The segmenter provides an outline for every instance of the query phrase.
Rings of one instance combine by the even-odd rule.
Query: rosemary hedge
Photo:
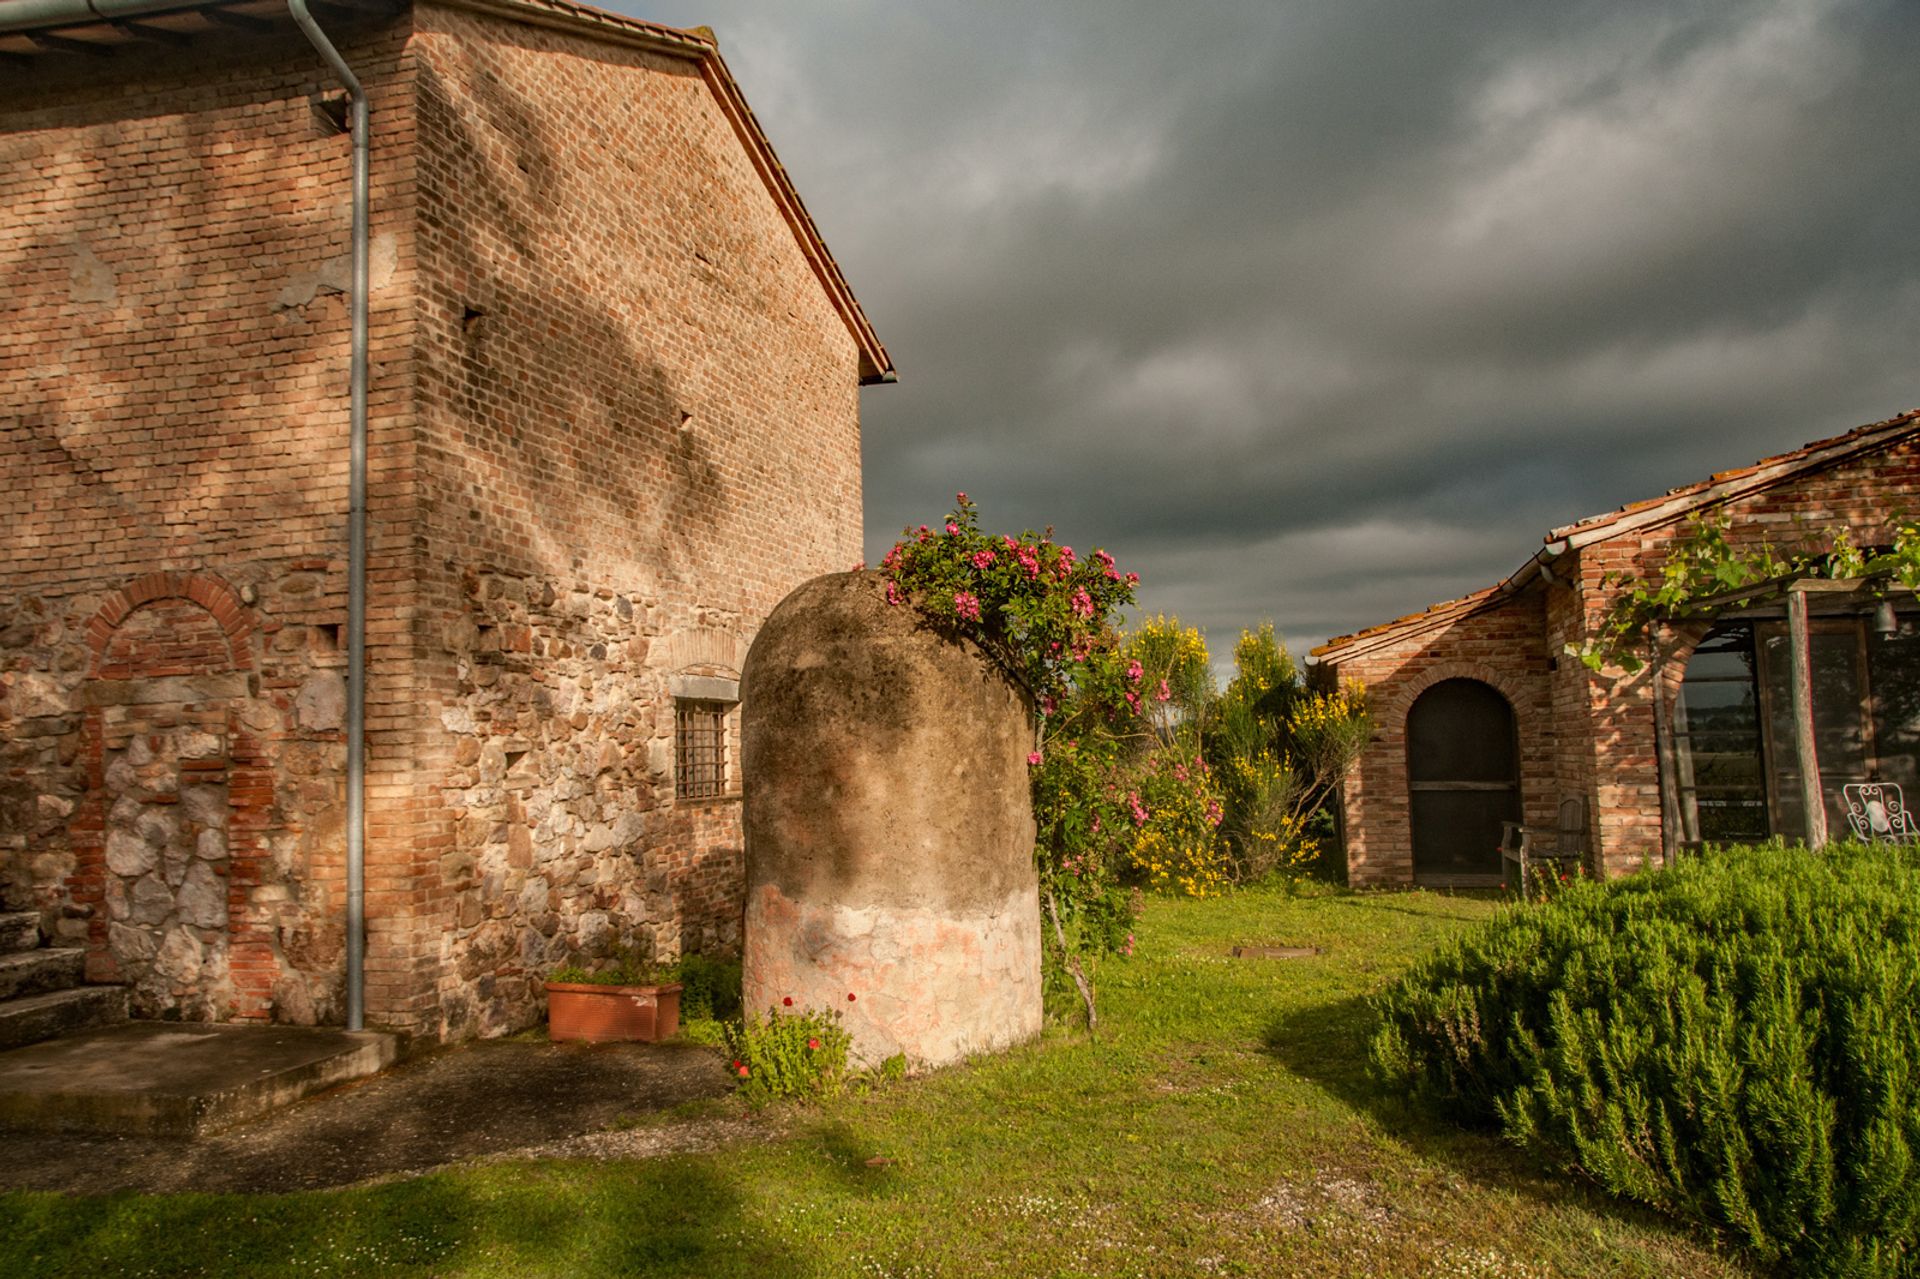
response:
[[[1717,850],[1668,870],[1601,884],[1575,883],[1547,904],[1507,909],[1480,930],[1429,956],[1376,1000],[1375,1069],[1384,1079],[1468,1122],[1493,1124],[1558,1164],[1583,1170],[1612,1193],[1724,1228],[1763,1258],[1809,1275],[1920,1275],[1920,871],[1913,858],[1880,848],[1836,846],[1819,854],[1777,846]]]

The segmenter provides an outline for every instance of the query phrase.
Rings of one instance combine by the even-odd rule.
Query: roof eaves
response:
[[[1920,429],[1920,408],[1880,422],[1865,425],[1834,437],[1808,443],[1796,450],[1758,461],[1750,466],[1717,473],[1708,479],[1670,490],[1663,496],[1631,503],[1611,512],[1589,517],[1547,532],[1545,540],[1551,543],[1563,540],[1573,548],[1670,521],[1700,509],[1760,492],[1805,472],[1840,463],[1858,455],[1883,448]]]
[[[1383,646],[1438,627],[1478,611],[1504,594],[1499,586],[1491,586],[1464,596],[1434,604],[1423,610],[1344,636],[1336,636],[1309,651],[1310,656],[1319,658],[1337,651],[1344,657],[1358,656]]]

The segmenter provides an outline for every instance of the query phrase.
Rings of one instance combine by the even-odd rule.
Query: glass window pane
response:
[[[1868,636],[1869,671],[1873,696],[1875,741],[1881,780],[1900,785],[1909,803],[1920,802],[1920,630],[1913,629],[1914,618],[1905,618],[1906,632],[1890,637]]]
[[[1815,629],[1809,636],[1812,664],[1812,694],[1815,746],[1830,835],[1845,828],[1845,808],[1841,788],[1847,783],[1866,779],[1869,767],[1863,713],[1864,672],[1860,663],[1860,635],[1856,626],[1840,630],[1829,627]],[[1775,796],[1784,834],[1797,839],[1806,837],[1806,823],[1800,797],[1800,772],[1792,707],[1791,650],[1787,630],[1782,626],[1767,636],[1765,644]]]

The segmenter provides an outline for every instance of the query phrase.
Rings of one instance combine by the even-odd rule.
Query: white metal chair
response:
[[[1901,787],[1892,783],[1869,782],[1843,785],[1842,792],[1847,808],[1847,816],[1855,837],[1863,842],[1909,842],[1920,838],[1920,827],[1905,805]]]

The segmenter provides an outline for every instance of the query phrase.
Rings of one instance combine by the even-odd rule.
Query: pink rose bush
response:
[[[925,525],[908,529],[879,565],[887,578],[889,602],[902,607],[911,600],[930,616],[979,642],[1045,711],[1078,682],[1079,668],[1114,648],[1116,612],[1132,602],[1137,576],[1119,573],[1104,550],[1085,560],[1054,540],[1051,532],[990,536],[979,530],[977,508],[962,492],[944,523],[944,534],[935,535]]]

